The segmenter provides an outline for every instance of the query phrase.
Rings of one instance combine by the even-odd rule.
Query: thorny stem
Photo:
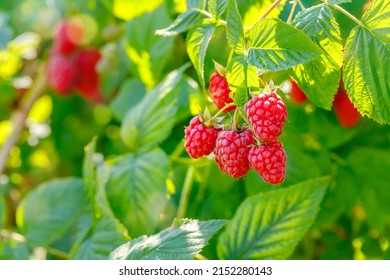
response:
[[[363,26],[363,23],[350,13],[340,6],[338,5],[336,5],[328,4],[332,7],[339,11],[345,15],[353,21],[360,26]]]
[[[179,220],[185,218],[189,199],[193,182],[194,178],[195,170],[196,170],[195,166],[192,165],[188,168],[184,183],[180,199],[178,210],[176,215],[176,219]]]
[[[13,130],[3,145],[0,152],[0,174],[3,174],[5,169],[6,163],[10,152],[15,145],[18,140],[20,135],[25,127],[25,123],[27,116],[36,100],[42,95],[46,88],[45,66],[41,65],[38,71],[37,76],[33,85],[30,90],[26,93],[26,97],[22,99],[19,108],[15,111],[13,113],[11,117],[12,126]]]

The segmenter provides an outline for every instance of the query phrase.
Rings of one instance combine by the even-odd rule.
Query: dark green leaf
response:
[[[165,182],[168,172],[168,161],[165,153],[158,149],[156,149],[144,154],[130,154],[119,157],[108,163],[111,167],[110,176],[106,188],[107,196],[113,211],[118,219],[127,227],[132,238],[144,234],[150,234],[154,233],[159,216],[165,206],[167,193],[165,186]]]
[[[367,116],[380,123],[390,123],[390,71],[388,70],[390,66],[390,27],[390,1],[373,1],[363,17],[363,26],[357,26],[351,32],[347,40],[345,48],[343,79],[348,95],[356,107],[363,116]]]
[[[0,195],[0,228],[1,230],[4,226],[6,222],[7,214],[7,207],[5,199],[3,195],[1,193]]]
[[[287,188],[270,191],[254,196],[248,198],[241,204],[232,220],[228,224],[225,230],[220,236],[218,246],[218,253],[221,259],[239,259],[243,260],[254,259],[286,259],[293,251],[295,247],[313,222],[319,209],[319,205],[324,195],[326,187],[329,183],[329,179],[318,179],[310,180]]]
[[[206,221],[188,220],[184,220],[181,225],[176,228],[168,228],[155,235],[149,237],[143,236],[124,244],[111,253],[110,259],[121,260],[191,260],[195,255],[201,251],[213,234],[214,234],[225,224],[225,220],[212,220]]]
[[[66,179],[58,179],[42,184],[28,194],[22,201],[18,207],[17,212],[17,224],[22,233],[26,237],[27,241],[32,247],[48,245],[62,237],[79,216],[86,201],[86,196],[84,192],[84,184],[82,179],[76,178],[68,178]]]
[[[166,37],[161,37],[154,34],[156,30],[165,26],[170,22],[169,17],[165,8],[162,7],[152,12],[147,13],[127,23],[124,41],[126,52],[132,64],[131,69],[138,78],[149,88],[153,87],[160,78],[165,65],[171,53],[173,45],[174,38]]]
[[[322,53],[319,57],[304,64],[293,67],[291,73],[300,88],[305,92],[306,96],[318,106],[325,109],[330,110],[332,106],[334,96],[338,88],[341,74],[342,58],[342,47],[340,31],[336,21],[330,9],[327,5],[323,4],[312,7],[301,12],[296,16],[293,23],[296,27],[304,32],[314,42],[321,48]]]
[[[278,19],[265,19],[257,22],[252,28],[250,32],[250,40],[248,54],[248,63],[261,69],[275,71],[289,68],[309,61],[319,56],[321,52],[319,48],[301,31],[285,23]]]
[[[140,80],[136,79],[128,79],[120,87],[118,95],[114,98],[110,104],[110,107],[113,113],[119,120],[123,120],[126,113],[129,109],[133,107],[141,101],[144,96],[146,92],[145,84],[143,84]]]
[[[245,46],[245,42],[244,31],[242,21],[237,5],[236,0],[228,0],[227,11],[227,38],[229,43],[231,47],[236,53],[240,54],[244,53]]]
[[[187,36],[186,45],[187,43],[187,51],[196,71],[203,87],[205,83],[204,78],[204,62],[208,46],[213,33],[216,27],[213,23],[208,20],[203,20],[202,24],[198,25],[190,30]]]
[[[177,110],[177,99],[174,93],[174,89],[181,80],[183,68],[174,71],[167,76],[163,81],[146,95],[137,105],[133,107],[126,113],[121,129],[121,137],[124,143],[133,151],[146,151],[152,149],[158,145],[170,135],[172,128],[174,124],[173,119]]]

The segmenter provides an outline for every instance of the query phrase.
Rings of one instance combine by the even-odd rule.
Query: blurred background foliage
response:
[[[5,174],[0,176],[0,228],[11,229],[15,227],[14,212],[19,202],[32,188],[55,177],[82,176],[82,164],[85,146],[94,136],[98,136],[98,151],[108,158],[126,153],[127,149],[120,139],[120,124],[126,111],[135,104],[170,72],[188,62],[185,46],[185,34],[175,37],[157,37],[153,31],[166,27],[185,7],[185,1],[179,0],[158,1],[100,0],[75,1],[69,0],[8,0],[0,2],[0,145],[4,144],[12,128],[10,118],[24,93],[31,86],[37,63],[47,59],[54,33],[54,26],[63,18],[82,17],[90,35],[87,44],[100,48],[103,58],[98,64],[104,101],[95,105],[77,94],[64,98],[49,90],[35,103],[27,119],[26,127],[17,145],[11,151]],[[390,231],[390,126],[381,126],[364,117],[356,127],[346,129],[340,126],[333,112],[320,109],[308,102],[300,106],[292,102],[287,89],[282,96],[288,107],[288,118],[282,138],[288,157],[286,181],[280,187],[267,184],[253,171],[245,179],[235,180],[220,172],[216,164],[207,158],[198,160],[187,216],[199,219],[229,219],[246,196],[297,183],[309,178],[331,175],[332,180],[315,223],[295,250],[291,259],[390,259],[389,241]],[[192,116],[207,104],[215,112],[208,94],[198,86],[196,72],[190,67],[177,86],[179,109],[174,119],[174,130],[161,146],[170,156],[170,177],[166,182],[171,197],[159,222],[159,229],[169,226],[175,214],[190,160],[183,151],[184,127]],[[205,61],[205,77],[209,77],[213,71],[212,58],[225,66],[230,51],[227,43],[224,29],[220,27],[213,37]],[[25,258],[27,249],[19,244],[18,236],[5,243],[0,235],[0,258]],[[239,0],[239,8],[247,24],[273,1]],[[341,5],[359,19],[362,14],[366,0],[355,0]],[[347,17],[335,12],[344,42],[354,25]],[[289,78],[285,72],[268,73],[268,78],[280,85]],[[216,258],[215,246],[207,246],[203,254],[209,258]],[[60,249],[69,246],[65,237],[53,246]],[[279,16],[285,21],[288,17],[290,3]],[[321,1],[301,0],[307,8]]]

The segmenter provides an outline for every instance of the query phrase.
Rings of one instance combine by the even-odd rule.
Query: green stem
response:
[[[287,23],[290,23],[292,19],[292,17],[294,13],[298,2],[296,1],[298,0],[295,0],[292,6],[289,16],[287,20]]]
[[[255,23],[254,25],[256,25],[260,20],[265,19],[268,15],[276,6],[282,2],[282,0],[275,0],[268,8],[258,19]]]
[[[338,5],[336,5],[328,4],[332,7],[339,11],[345,15],[357,24],[361,26],[363,26],[363,23],[350,13],[343,8]]]
[[[188,168],[183,187],[180,199],[178,210],[176,215],[176,219],[179,220],[185,218],[186,214],[191,191],[194,178],[195,170],[196,169],[193,165]]]
[[[65,260],[69,260],[69,257],[67,253],[66,255],[66,253],[51,247],[45,247],[46,251],[50,254],[60,259]]]
[[[226,26],[227,24],[227,22],[223,20],[218,18],[219,19],[214,18],[212,14],[211,14],[205,10],[201,9],[196,9],[196,11],[197,11],[203,15],[211,19],[214,19],[217,23],[219,25]]]
[[[229,103],[227,104],[222,108],[211,118],[204,123],[207,126],[211,124],[212,122],[213,121],[227,109],[236,105],[233,103]]]
[[[305,8],[302,2],[300,1],[302,0],[299,0],[297,1],[300,6],[301,9],[304,10],[305,10]]]

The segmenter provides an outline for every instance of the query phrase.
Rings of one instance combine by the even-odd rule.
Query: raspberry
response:
[[[48,82],[54,90],[63,95],[68,95],[71,91],[75,83],[77,75],[77,68],[73,60],[59,55],[51,56],[47,65],[46,70],[47,78]]]
[[[342,83],[341,82],[337,93],[334,100],[333,105],[336,116],[339,122],[343,127],[347,128],[351,128],[355,126],[359,121],[361,117],[360,113],[358,111],[350,100],[346,92],[343,87]]]
[[[240,133],[228,130],[230,131],[221,131],[218,135],[214,152],[215,154],[215,159],[221,171],[225,172],[234,178],[238,178],[247,174],[250,168],[248,159],[248,155],[250,147],[254,142],[253,133],[249,130],[245,130]]]
[[[245,108],[248,119],[252,126],[256,135],[263,140],[269,143],[275,142],[282,132],[282,129],[287,118],[287,110],[285,105],[280,97],[276,93],[272,92],[263,94],[254,97],[246,104]]]
[[[67,21],[61,21],[56,31],[55,37],[54,39],[53,52],[58,54],[67,55],[71,54],[72,53],[76,50],[77,46],[76,41],[75,43],[74,37],[80,37],[78,33],[82,32],[79,27],[75,26],[69,22]]]
[[[283,182],[285,178],[286,168],[286,155],[285,151],[281,142],[277,141],[268,145],[260,146],[255,146],[251,147],[249,152],[248,159],[251,167],[267,182],[273,184],[277,184]]]
[[[228,83],[225,77],[221,76],[216,72],[211,75],[210,79],[210,83],[209,90],[211,94],[213,102],[218,109],[222,109],[226,104],[234,102],[233,101],[229,96],[230,92],[231,92],[228,86]],[[224,112],[229,112],[235,109],[237,107],[233,106],[224,110]]]
[[[195,116],[190,122],[189,126],[185,130],[185,146],[188,153],[192,158],[197,158],[208,155],[213,152],[217,138],[218,130],[212,127],[208,127],[203,124],[200,120],[198,116]]]
[[[92,48],[82,50],[77,54],[76,59],[76,63],[79,70],[79,74],[80,76],[78,81],[76,87],[80,94],[87,98],[91,96],[96,96],[96,95],[100,96],[99,77],[98,73],[96,70],[96,66],[101,57],[99,50]]]
[[[295,103],[299,104],[303,103],[308,100],[307,99],[306,95],[293,80],[289,80],[291,81],[291,90],[290,94],[291,98]]]

